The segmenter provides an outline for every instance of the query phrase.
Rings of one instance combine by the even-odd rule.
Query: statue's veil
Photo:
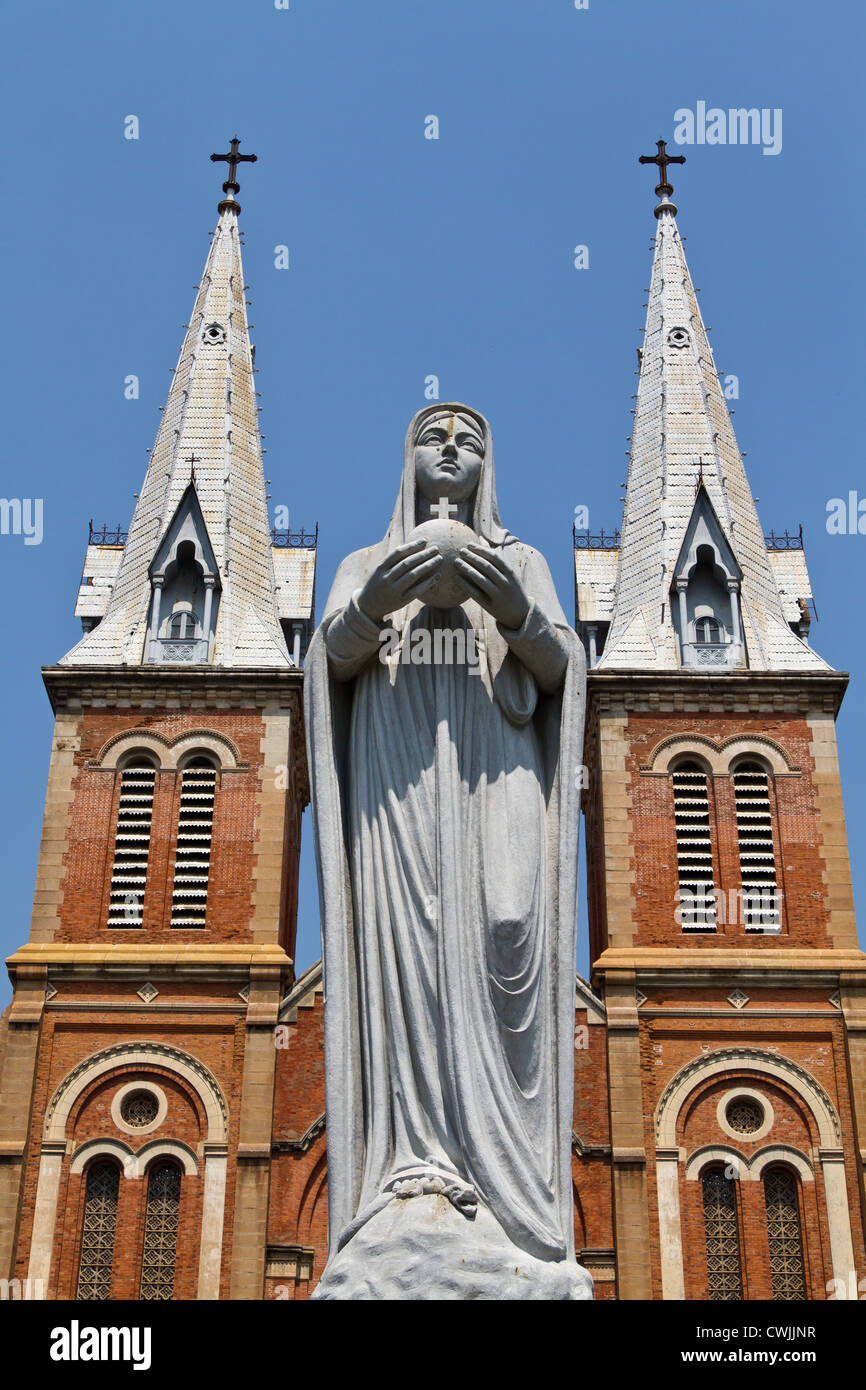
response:
[[[405,437],[403,469],[400,489],[386,536],[386,550],[394,549],[405,541],[417,524],[416,517],[415,448],[423,428],[432,420],[453,415],[466,417],[477,427],[483,439],[484,451],[481,472],[475,496],[472,523],[473,529],[493,545],[504,545],[514,540],[503,526],[499,514],[495,484],[495,472],[491,430],[486,418],[460,403],[438,403],[421,409],[411,420]]]

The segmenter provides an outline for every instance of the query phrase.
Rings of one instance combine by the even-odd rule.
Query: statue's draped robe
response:
[[[330,1237],[332,1253],[378,1208],[389,1183],[409,1170],[449,1174],[473,1189],[515,1245],[546,1260],[573,1255],[571,1171],[577,846],[585,670],[582,648],[563,615],[542,556],[504,531],[497,514],[489,433],[472,524],[520,572],[533,604],[520,631],[505,633],[472,599],[452,610],[433,610],[417,600],[385,621],[400,633],[400,644],[386,665],[378,657],[380,626],[363,614],[356,600],[365,580],[388,551],[405,540],[415,522],[413,422],[407,440],[403,486],[385,541],[348,557],[340,567],[306,662],[306,709],[323,925]],[[400,658],[413,633],[470,626],[477,632],[479,664],[409,663]],[[519,656],[531,651],[534,676]]]

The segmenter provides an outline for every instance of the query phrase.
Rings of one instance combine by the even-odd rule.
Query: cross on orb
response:
[[[257,162],[257,155],[240,154],[238,150],[240,140],[236,136],[231,139],[230,150],[227,154],[214,154],[210,156],[212,162],[226,162],[228,166],[228,179],[223,185],[223,191],[227,193],[231,192],[235,194],[239,193],[239,185],[236,179],[237,165],[242,162]]]
[[[458,511],[457,505],[449,502],[448,498],[440,495],[439,502],[430,505],[430,511],[435,514],[438,519],[443,520],[450,520],[452,513],[456,515]]]
[[[642,164],[656,164],[660,174],[660,181],[655,190],[657,195],[670,197],[673,193],[673,188],[667,179],[667,169],[669,164],[684,164],[686,160],[685,156],[667,156],[666,151],[666,141],[660,139],[657,143],[657,154],[653,156],[640,156],[638,161]]]

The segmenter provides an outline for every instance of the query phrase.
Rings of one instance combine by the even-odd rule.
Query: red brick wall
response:
[[[631,773],[633,867],[635,878],[635,946],[664,946],[687,940],[690,947],[711,950],[720,945],[744,944],[756,949],[831,946],[822,879],[821,828],[816,815],[809,725],[796,717],[741,714],[685,715],[632,712],[627,725],[627,767]],[[779,889],[782,893],[782,930],[777,934],[747,933],[741,921],[719,923],[716,933],[684,932],[674,919],[678,885],[673,793],[670,778],[640,775],[653,748],[665,737],[701,735],[718,741],[730,736],[766,735],[781,745],[801,771],[801,776],[770,778]],[[727,895],[742,888],[732,782],[728,778],[708,777],[716,886]]]
[[[93,1011],[63,1015],[48,1008],[44,1017],[15,1271],[18,1278],[27,1276],[45,1109],[61,1080],[81,1061],[118,1042],[156,1042],[175,1047],[203,1062],[217,1080],[229,1107],[229,1160],[226,1189],[222,1297],[227,1297],[231,1247],[237,1129],[240,1112],[244,1010],[232,985],[192,984],[175,990],[165,985],[158,999],[179,1004],[178,1013],[157,1015],[142,1006],[138,1014],[100,1012],[100,1002],[133,995],[138,982],[107,983],[64,985],[57,999],[68,1003],[90,1001]],[[67,1128],[73,1154],[87,1139],[99,1137],[127,1143],[136,1153],[155,1138],[178,1139],[196,1150],[207,1133],[203,1108],[196,1092],[171,1069],[155,1064],[129,1066],[120,1056],[117,1066],[87,1089],[73,1107]],[[69,1175],[71,1158],[67,1155],[62,1172],[51,1279],[51,1298],[75,1297],[84,1193],[84,1176]],[[140,1273],[146,1179],[121,1179],[112,1298],[134,1298]],[[116,1127],[111,1116],[110,1099],[127,1081],[151,1079],[166,1092],[169,1107],[163,1124],[139,1138]],[[198,1273],[203,1157],[198,1153],[199,1177],[184,1177],[182,1185],[176,1298],[195,1298]],[[196,1013],[195,1002],[215,1002],[225,1000],[226,1012]]]
[[[820,1083],[838,1112],[846,1158],[850,1214],[856,1270],[866,1270],[866,1250],[858,1196],[859,1184],[842,1019],[817,991],[765,990],[749,985],[750,1008],[777,1008],[780,1016],[757,1019],[732,1011],[729,1019],[653,1017],[642,1020],[641,1043],[651,1249],[653,1253],[653,1298],[661,1298],[657,1196],[655,1180],[655,1114],[659,1099],[671,1078],[684,1066],[704,1054],[725,1048],[750,1047],[793,1060]],[[825,1197],[818,1153],[820,1141],[812,1113],[793,1087],[733,1059],[727,1070],[698,1084],[683,1106],[678,1122],[677,1141],[687,1156],[708,1145],[737,1150],[747,1158],[764,1147],[788,1144],[812,1160],[814,1182],[798,1181],[801,1224],[810,1299],[826,1299],[827,1282],[832,1276]],[[771,1298],[766,1219],[762,1182],[750,1180],[737,1182],[745,1300]],[[681,1163],[680,1194],[686,1297],[700,1300],[708,1297],[701,1182],[685,1179]],[[731,1137],[717,1124],[716,1109],[720,1095],[741,1085],[767,1097],[774,1113],[773,1129],[758,1141]],[[643,1011],[663,1004],[720,1007],[719,991],[688,991],[652,990]],[[784,1017],[795,1008],[819,1008],[819,998],[826,1009],[827,1019]]]
[[[122,709],[102,709],[84,714],[80,722],[73,804],[56,940],[77,941],[102,936],[109,940],[162,941],[169,930],[173,939],[220,942],[249,940],[253,869],[255,864],[257,796],[261,786],[263,719],[259,712],[203,711],[159,717]],[[142,928],[110,928],[106,926],[121,773],[87,766],[111,736],[140,727],[170,740],[186,732],[205,730],[228,736],[237,745],[241,760],[249,765],[249,771],[228,771],[219,776],[215,804],[206,927],[169,928],[180,781],[178,774],[165,770],[157,777]],[[295,915],[299,830],[296,824],[290,843],[287,838],[285,869],[288,890],[283,922]],[[284,924],[283,935],[288,941],[290,928]],[[287,794],[287,801],[297,784],[293,781]]]

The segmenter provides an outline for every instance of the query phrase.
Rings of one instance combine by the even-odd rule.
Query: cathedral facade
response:
[[[307,1299],[328,1256],[322,966],[293,972],[301,818],[309,797],[303,721],[303,657],[314,626],[316,535],[270,529],[242,263],[235,143],[217,225],[141,493],[128,532],[91,531],[76,609],[82,640],[43,676],[56,719],[30,938],[7,960],[14,995],[0,1022],[0,1276],[15,1296],[62,1300]],[[810,646],[811,594],[801,536],[763,534],[682,248],[662,144],[656,237],[622,528],[613,534],[575,534],[575,623],[589,662],[582,796],[586,830],[591,979],[575,978],[573,1186],[576,1248],[600,1298],[632,1300],[793,1300],[861,1297],[866,1288],[863,1163],[866,1156],[866,956],[858,949],[834,725],[847,680]]]

